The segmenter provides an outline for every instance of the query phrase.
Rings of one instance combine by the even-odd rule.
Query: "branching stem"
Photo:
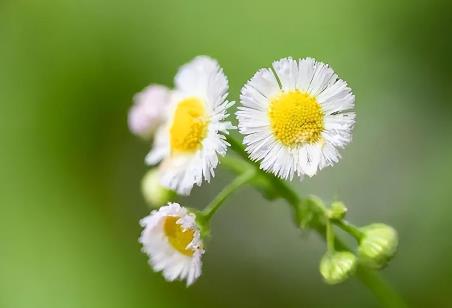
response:
[[[337,226],[351,235],[359,242],[362,238],[364,233],[355,226],[344,220],[334,220],[334,222]]]
[[[197,214],[201,215],[204,223],[209,224],[211,219],[216,212],[221,206],[223,203],[229,196],[243,185],[252,179],[256,174],[255,170],[249,169],[244,172],[238,176],[229,184],[209,203],[204,210]]]
[[[359,266],[357,274],[357,278],[379,299],[383,307],[407,307],[402,297],[382,278],[378,272]],[[265,177],[271,184],[273,190],[277,191],[279,196],[287,201],[289,205],[296,210],[304,200],[298,193],[285,182],[271,174],[263,172],[257,163],[249,162],[248,156],[240,142],[229,136],[228,141],[231,145],[232,150],[247,162],[248,169],[254,167],[256,176]],[[328,248],[330,252],[336,245],[338,249],[345,250],[349,250],[340,239],[334,237],[331,221],[327,217],[325,220],[326,225],[314,229],[327,241]],[[334,224],[348,233],[359,241],[362,236],[361,231],[351,224],[343,220],[335,220]],[[244,162],[234,163],[230,159],[225,165],[233,171],[239,173],[243,170]],[[316,207],[316,211],[325,213],[325,209],[322,204],[315,202],[311,203]],[[242,167],[233,167],[242,163]],[[224,198],[219,198],[222,202]]]

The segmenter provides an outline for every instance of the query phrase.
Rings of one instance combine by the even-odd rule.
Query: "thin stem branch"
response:
[[[340,228],[350,234],[359,242],[362,238],[364,235],[362,231],[358,228],[350,223],[344,220],[334,220],[334,223]]]
[[[228,136],[228,142],[230,143],[232,150],[246,161],[245,164],[249,167],[253,167],[256,171],[258,175],[263,177],[272,183],[273,189],[278,191],[289,203],[294,208],[298,206],[302,200],[299,196],[297,192],[293,190],[293,188],[285,183],[284,181],[270,173],[267,173],[260,169],[259,165],[255,162],[250,161],[247,154],[244,149],[243,145],[234,138],[232,136]],[[241,166],[238,168],[243,168],[244,161],[235,159],[228,157],[224,157],[228,159],[227,166],[235,172],[236,172],[237,166]]]
[[[359,266],[358,269],[357,277],[380,301],[384,307],[405,307],[407,306],[399,294],[380,276],[378,272]],[[279,196],[283,198],[295,209],[305,200],[300,197],[296,191],[285,182],[271,174],[262,171],[257,163],[253,162],[249,163],[254,166],[258,175],[262,176],[272,183],[273,188],[279,192]],[[228,141],[234,151],[248,162],[248,156],[244,150],[243,145],[231,136],[229,136]],[[335,222],[339,227],[359,240],[361,236],[359,229],[346,222],[340,222],[339,220]],[[336,238],[333,243],[341,250],[349,250],[340,239]],[[325,241],[327,237],[328,230],[325,231],[325,226],[321,228],[317,227],[315,229],[321,236]],[[315,209],[323,212],[325,210],[321,204],[314,202]],[[237,172],[234,168],[230,168],[234,171]]]
[[[218,194],[206,207],[201,213],[202,217],[203,215],[204,222],[209,223],[211,219],[216,212],[221,206],[226,199],[235,191],[241,187],[244,184],[252,179],[256,174],[255,170],[249,169],[237,177]]]
[[[334,235],[334,234],[331,221],[329,220],[327,220],[326,225],[326,237],[328,252],[331,253],[335,251],[335,247],[334,240],[335,242]]]

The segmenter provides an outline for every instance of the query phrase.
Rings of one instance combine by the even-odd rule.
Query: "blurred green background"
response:
[[[204,274],[189,290],[181,282],[167,283],[150,269],[137,241],[140,230],[138,220],[149,212],[140,194],[139,183],[145,171],[144,157],[150,147],[127,132],[126,117],[133,95],[151,82],[172,85],[172,79],[179,66],[199,54],[208,54],[218,59],[230,80],[230,97],[237,100],[241,86],[258,69],[283,56],[303,57],[311,56],[328,63],[350,84],[356,96],[357,121],[353,143],[343,151],[343,159],[337,166],[323,170],[315,177],[294,185],[303,193],[315,193],[328,200],[338,198],[346,202],[350,210],[350,220],[361,225],[379,221],[394,225],[400,233],[401,243],[398,256],[383,273],[414,307],[452,307],[452,244],[449,236],[452,219],[451,195],[452,147],[452,25],[450,1],[299,1],[204,1],[0,0],[0,308],[38,307],[376,307],[377,303],[370,292],[355,280],[333,287],[324,284],[318,272],[318,262],[325,248],[316,235],[304,236],[291,224],[288,208],[281,202],[270,204],[249,188],[231,198],[214,219],[213,237],[204,260]],[[191,197],[183,201],[186,206],[203,207],[232,176],[221,169],[212,184],[196,189]]]

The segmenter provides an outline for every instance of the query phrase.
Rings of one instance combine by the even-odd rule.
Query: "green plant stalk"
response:
[[[216,212],[221,206],[226,199],[234,192],[243,185],[251,180],[256,174],[255,170],[249,169],[244,172],[238,176],[219,193],[206,207],[201,213],[202,213],[206,222],[210,222],[211,219]]]
[[[395,308],[403,307],[407,307],[407,306],[403,299],[396,291],[389,282],[384,279],[379,273],[373,270],[368,269],[362,266],[358,266],[358,269],[356,275],[359,280],[377,297],[384,307]]]
[[[263,177],[272,184],[273,189],[277,191],[279,196],[287,201],[287,202],[296,212],[300,204],[304,204],[306,199],[302,199],[295,190],[282,180],[271,174],[261,170],[258,164],[254,162],[250,162],[247,154],[244,150],[242,144],[229,135],[227,140],[231,145],[232,150],[246,161],[248,168],[254,167],[256,171],[256,176]],[[387,307],[407,307],[403,299],[378,273],[358,265],[357,277],[379,300],[382,306]],[[240,173],[244,166],[244,162],[240,160],[228,159],[223,160],[224,165],[236,173]],[[353,236],[358,239],[360,235],[357,228],[347,223],[342,223],[335,221],[336,225]],[[346,250],[350,251],[337,236],[334,240],[335,246],[340,250]],[[319,233],[324,240],[326,239],[326,225],[312,228]],[[318,201],[313,203],[317,211],[322,212],[326,215],[325,208]],[[234,166],[241,165],[240,169]]]
[[[328,251],[329,253],[333,253],[335,250],[335,242],[333,229],[332,224],[330,220],[329,219],[326,223],[326,238]]]
[[[359,242],[362,238],[364,236],[363,232],[353,225],[348,222],[344,220],[334,220],[333,222],[339,227],[351,235]]]
[[[256,173],[254,169],[248,168],[241,173],[218,194],[202,211],[200,211],[193,209],[196,214],[196,218],[201,229],[201,233],[203,237],[210,235],[210,222],[212,218],[217,211],[223,204],[226,199],[233,193],[255,177]]]

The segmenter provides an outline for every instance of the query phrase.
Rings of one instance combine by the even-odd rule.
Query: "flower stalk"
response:
[[[340,228],[354,237],[358,242],[362,239],[364,235],[362,231],[360,230],[355,226],[345,220],[334,220],[333,222]]]
[[[334,234],[331,221],[329,219],[326,224],[326,238],[328,251],[329,253],[333,253],[335,250]]]
[[[252,169],[248,169],[238,176],[219,193],[202,211],[197,211],[196,215],[198,223],[200,224],[202,231],[202,235],[206,236],[210,234],[210,222],[212,218],[217,211],[223,204],[226,199],[245,184],[253,179],[257,173]]]
[[[351,251],[343,242],[332,234],[332,225],[329,219],[328,214],[321,200],[317,197],[301,198],[295,190],[280,179],[271,174],[265,172],[260,169],[258,164],[249,161],[241,143],[236,140],[232,136],[228,136],[228,141],[231,145],[231,149],[238,155],[246,160],[246,163],[238,159],[229,158],[222,161],[224,166],[237,173],[239,168],[234,166],[246,164],[248,169],[253,167],[256,171],[256,177],[269,183],[269,185],[261,185],[256,189],[260,190],[264,187],[271,187],[270,195],[274,198],[283,198],[295,210],[296,223],[298,227],[312,229],[319,233],[324,240],[327,240],[328,250],[334,249],[335,247],[342,251]],[[384,307],[407,307],[403,299],[392,286],[385,281],[376,271],[366,268],[358,264],[356,276],[377,298]],[[342,219],[333,220],[334,224],[352,236],[359,241],[362,237],[362,232],[356,227]]]

